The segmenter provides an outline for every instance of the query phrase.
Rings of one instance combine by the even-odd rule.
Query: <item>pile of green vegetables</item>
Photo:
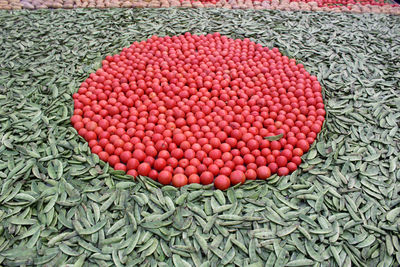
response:
[[[0,265],[9,266],[34,265],[61,266],[311,266],[400,266],[400,170],[399,166],[400,138],[399,128],[400,110],[400,16],[321,13],[202,9],[114,9],[110,10],[53,10],[0,12],[0,202]],[[277,47],[285,54],[302,62],[310,73],[317,75],[323,86],[327,113],[326,123],[315,144],[303,158],[304,162],[296,172],[286,177],[272,177],[267,181],[253,181],[223,192],[209,186],[191,185],[179,189],[169,186],[161,187],[143,176],[134,181],[100,161],[96,155],[91,154],[86,142],[79,137],[69,122],[73,107],[72,95],[90,72],[98,68],[104,55],[116,53],[134,41],[144,40],[153,35],[177,35],[188,31],[194,34],[216,32],[235,38],[249,38],[268,47]]]

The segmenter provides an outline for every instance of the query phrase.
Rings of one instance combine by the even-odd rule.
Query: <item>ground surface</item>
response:
[[[400,222],[399,118],[400,114],[400,17],[376,14],[353,15],[349,14],[209,9],[112,9],[105,10],[0,11],[0,52],[2,60],[0,66],[0,262],[5,267],[27,264],[59,266],[65,264],[104,266],[114,265],[169,266],[189,266],[193,265],[212,266],[344,266],[400,266],[399,226]],[[179,190],[171,187],[159,188],[143,177],[133,182],[127,177],[111,170],[90,153],[87,145],[68,123],[73,109],[72,94],[87,75],[97,68],[102,58],[135,41],[147,39],[153,35],[176,35],[188,31],[195,34],[218,32],[233,38],[249,38],[269,47],[278,47],[287,55],[301,61],[311,73],[317,75],[323,87],[327,112],[326,124],[315,145],[305,157],[300,169],[290,176],[254,182],[223,192],[207,187],[189,186]]]

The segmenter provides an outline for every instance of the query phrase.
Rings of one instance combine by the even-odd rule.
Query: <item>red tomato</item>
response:
[[[246,165],[247,169],[251,169],[256,170],[258,167],[259,166],[255,163],[249,163],[248,165],[247,163],[247,167]]]
[[[153,166],[155,159],[151,156],[147,156],[144,161],[144,162],[150,164],[148,165]]]
[[[170,166],[166,166],[164,169],[164,171],[167,171],[172,173],[174,169]]]
[[[247,147],[252,151],[259,148],[259,143],[254,139],[250,139],[247,143]]]
[[[87,141],[93,140],[97,139],[97,134],[93,131],[87,131],[85,135],[84,136],[84,137],[86,140]]]
[[[151,167],[149,163],[145,162],[144,162],[140,164],[137,169],[139,175],[147,176],[149,173],[151,169]]]
[[[281,143],[277,141],[271,141],[270,149],[271,148],[273,150],[280,150],[281,148]]]
[[[177,159],[181,159],[183,157],[184,153],[182,149],[178,148],[171,151],[171,156]]]
[[[268,164],[273,163],[271,162],[275,162],[275,156],[271,154],[270,154],[268,155],[267,155],[266,159]]]
[[[257,177],[264,180],[270,177],[271,175],[271,169],[270,171],[269,167],[265,166],[262,166],[257,168]]]
[[[155,157],[158,153],[155,147],[153,146],[147,146],[145,149],[145,151],[146,155],[150,156]]]
[[[136,170],[140,163],[139,162],[136,158],[130,158],[127,162],[127,169],[130,170],[134,169]]]
[[[115,170],[119,170],[126,171],[127,169],[126,165],[122,163],[116,163],[114,167]]]
[[[152,179],[155,180],[159,179],[158,178],[158,172],[156,170],[152,169],[151,169],[148,174],[147,176]]]
[[[108,161],[111,166],[115,166],[116,164],[120,162],[120,161],[119,157],[115,155],[111,155],[110,157],[109,155]]]
[[[300,165],[302,160],[301,159],[299,156],[294,156],[291,161],[297,165],[297,166]]]
[[[247,171],[246,169],[245,176],[247,180],[255,180],[257,177],[257,173],[256,171],[252,169],[248,169]]]
[[[167,163],[165,159],[161,158],[159,158],[155,160],[153,166],[156,169],[154,170],[160,171],[164,169]]]
[[[170,157],[170,153],[166,150],[161,150],[158,154],[158,158],[162,158],[166,160],[168,160]]]
[[[132,170],[128,170],[127,173],[127,175],[133,176],[134,178],[137,177],[138,174],[136,170],[130,169]]]
[[[85,126],[85,128],[89,131],[94,131],[97,127],[97,123],[93,121],[89,121]]]
[[[183,134],[177,134],[173,136],[173,142],[179,146],[182,142],[186,140],[186,136]]]
[[[222,155],[220,150],[218,149],[215,149],[211,150],[209,154],[210,158],[214,160],[219,159],[220,159]]]
[[[236,156],[233,158],[233,162],[236,164],[234,165],[243,165],[244,161],[242,157],[240,156]]]
[[[279,167],[283,167],[287,165],[287,158],[284,156],[279,156],[276,158],[276,162],[278,166]]]
[[[74,128],[78,131],[79,135],[84,136],[80,133],[79,132],[81,129],[85,131],[86,133],[87,131],[84,127],[84,123],[81,121],[79,121],[73,124]]]
[[[212,164],[208,166],[208,171],[210,171],[213,175],[217,175],[219,173],[220,169],[216,164]]]
[[[197,168],[194,166],[190,165],[186,167],[185,170],[185,175],[189,177],[190,177],[190,175],[198,173],[197,172]]]
[[[214,183],[215,188],[222,190],[225,190],[229,188],[230,184],[231,183],[229,178],[227,176],[223,175],[220,175],[216,177]]]
[[[129,151],[125,151],[121,153],[120,156],[119,156],[122,162],[127,163],[129,160],[130,159],[132,158],[132,153]]]
[[[181,187],[187,184],[188,183],[188,179],[186,175],[179,173],[180,174],[175,174],[172,179],[172,182],[173,186],[177,187]]]
[[[105,162],[108,161],[109,155],[107,152],[103,151],[100,151],[98,155],[101,160]]]
[[[136,148],[132,154],[132,157],[136,159],[140,162],[143,162],[146,157],[146,155],[143,150],[137,149]]]
[[[188,166],[189,166],[189,160],[185,158],[182,158],[178,163],[180,167],[185,168]]]
[[[74,124],[78,122],[81,122],[82,120],[82,116],[78,115],[73,115],[70,120],[72,124]]]
[[[285,176],[289,174],[289,169],[286,167],[280,167],[277,172],[279,176]]]
[[[177,159],[175,158],[168,158],[167,163],[167,165],[171,166],[173,168],[177,167],[179,163]]]
[[[197,166],[198,173],[201,174],[205,171],[207,170],[207,166],[203,164],[199,164],[201,165]]]
[[[267,160],[266,158],[262,156],[258,156],[256,159],[255,164],[258,166],[265,166],[267,164]]]
[[[246,154],[243,158],[245,164],[254,163],[255,161],[255,157],[251,154]]]
[[[174,169],[173,172],[174,174],[178,174],[179,173],[184,174],[184,169],[182,167],[178,167]]]
[[[214,178],[214,174],[209,171],[204,171],[200,176],[200,178],[201,184],[205,185],[210,184],[213,182]]]
[[[290,173],[291,172],[292,172],[296,170],[297,169],[297,165],[293,162],[289,162],[287,165],[287,167]]]
[[[98,154],[103,151],[102,147],[98,145],[94,145],[96,146],[93,146],[91,150],[92,152],[93,153]]]
[[[307,152],[309,149],[309,143],[305,140],[300,140],[298,141],[296,146],[302,150],[303,152]]]
[[[232,169],[228,167],[225,166],[221,168],[219,172],[219,174],[225,175],[228,176],[232,173]]]
[[[190,184],[195,183],[199,184],[200,183],[200,179],[199,175],[195,174],[191,174],[188,179],[188,183]]]
[[[235,185],[240,183],[244,183],[246,179],[246,175],[242,171],[236,170],[230,174],[230,180],[231,184]]]
[[[281,151],[281,155],[285,157],[286,159],[290,161],[292,157],[292,155],[293,155],[291,150],[285,148],[285,149]]]
[[[300,148],[294,148],[293,151],[293,155],[296,156],[301,157],[303,154],[303,150]]]

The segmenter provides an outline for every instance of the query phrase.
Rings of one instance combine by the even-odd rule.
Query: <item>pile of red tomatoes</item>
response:
[[[149,177],[165,185],[183,186],[189,183],[213,184],[220,190],[247,180],[266,179],[275,173],[283,177],[294,171],[301,162],[301,157],[309,148],[321,130],[325,113],[320,83],[304,69],[303,65],[281,54],[277,48],[269,49],[246,39],[231,39],[218,33],[198,36],[186,33],[180,36],[162,37],[154,36],[146,41],[135,42],[128,48],[124,48],[120,54],[105,57],[101,68],[87,78],[74,95],[74,111],[71,122],[80,135],[87,140],[92,151],[117,170],[122,170],[133,176],[141,175]]]
[[[335,7],[346,6],[351,9],[351,6],[357,4],[363,5],[382,6],[386,5],[385,0],[290,0],[290,2],[311,2],[313,1],[317,3],[319,8],[320,7],[328,7],[332,8]]]

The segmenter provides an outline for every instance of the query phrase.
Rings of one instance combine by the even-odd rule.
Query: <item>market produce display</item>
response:
[[[145,41],[133,43],[130,47],[124,48],[120,54],[106,57],[102,62],[102,67],[86,79],[74,95],[74,114],[71,118],[71,122],[80,135],[88,142],[91,150],[117,170],[122,170],[135,177],[139,175],[147,176],[165,185],[172,184],[179,187],[191,183],[211,184],[215,181],[215,187],[224,190],[230,186],[258,178],[265,180],[275,173],[281,176],[287,175],[296,170],[301,161],[301,156],[306,153],[321,130],[325,114],[320,84],[315,76],[310,75],[301,64],[281,54],[277,48],[270,49],[247,39],[231,39],[218,33],[203,35],[193,35],[188,32],[183,35],[162,37],[154,36]]]
[[[36,9],[59,8],[64,8],[68,9],[75,8],[138,8],[147,7],[154,8],[177,7],[210,8],[221,7],[229,9],[260,9],[296,11],[300,10],[309,11],[328,11],[339,12],[372,13],[400,14],[400,6],[391,0],[295,0],[262,0],[258,1],[248,0],[0,0],[0,9]]]
[[[399,223],[400,140],[399,127],[400,101],[398,92],[400,61],[400,17],[377,14],[349,14],[212,9],[141,9],[89,10],[70,10],[0,11],[1,42],[0,83],[0,265],[7,266],[231,266],[398,266],[400,262]],[[186,31],[198,36],[217,32],[232,39],[248,39],[265,47],[277,47],[287,58],[295,58],[310,74],[315,74],[323,89],[326,114],[323,128],[296,171],[286,176],[271,175],[267,180],[247,181],[242,185],[216,191],[212,185],[192,184],[177,188],[172,185],[162,186],[157,181],[139,176],[136,180],[122,171],[116,171],[93,154],[88,144],[71,125],[74,101],[73,95],[90,73],[96,72],[105,56],[120,53],[121,47],[128,47],[135,41],[145,41],[154,35],[163,36],[183,35]],[[214,183],[227,183],[223,176]],[[179,175],[175,186],[185,180]],[[240,174],[231,178],[241,181]]]

